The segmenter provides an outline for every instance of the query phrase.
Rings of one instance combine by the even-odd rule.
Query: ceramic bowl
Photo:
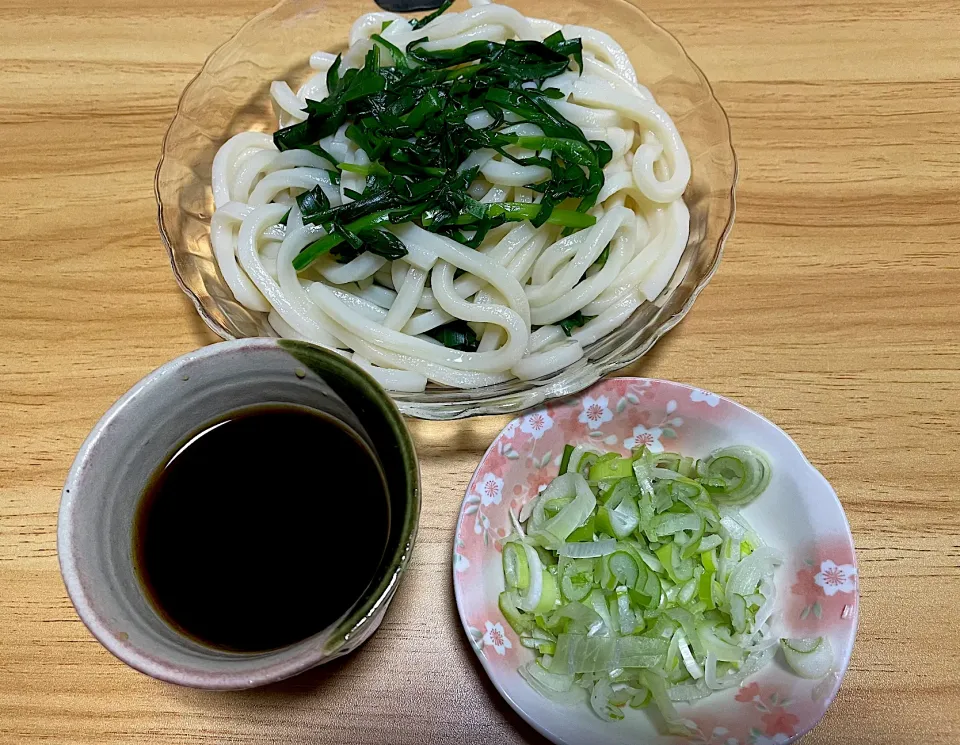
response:
[[[512,420],[491,444],[469,484],[458,519],[453,556],[454,589],[461,621],[482,666],[502,695],[521,716],[553,742],[568,745],[604,743],[611,745],[771,745],[792,742],[811,729],[822,717],[837,692],[852,652],[858,617],[857,571],[852,538],[844,512],[831,486],[809,462],[786,433],[765,418],[724,397],[677,383],[636,378],[619,378],[603,381],[577,397],[553,403]],[[836,656],[833,670],[820,681],[804,680],[792,674],[780,658],[747,680],[742,688],[719,692],[692,704],[678,704],[678,711],[692,724],[692,737],[662,736],[657,714],[627,709],[623,722],[601,721],[588,706],[566,707],[539,696],[520,676],[516,669],[535,657],[520,642],[498,609],[497,599],[504,586],[499,540],[510,532],[509,510],[517,511],[556,476],[565,443],[592,445],[598,449],[623,453],[643,443],[655,452],[672,451],[702,457],[722,446],[741,444],[756,446],[770,455],[774,475],[763,495],[741,511],[757,532],[787,558],[775,575],[779,591],[778,617],[781,637],[828,636]]]
[[[413,443],[396,406],[375,381],[346,359],[310,344],[269,339],[249,339],[212,345],[167,363],[136,384],[105,413],[81,447],[63,488],[58,521],[58,554],[66,589],[82,621],[108,650],[135,669],[162,680],[188,686],[213,689],[244,689],[283,679],[351,651],[364,642],[379,626],[410,558],[420,509],[419,470]],[[150,475],[188,435],[231,410],[266,403],[288,403],[314,408],[336,419],[366,441],[384,469],[391,506],[391,526],[381,565],[364,594],[342,619],[307,639],[273,651],[242,654],[206,647],[170,626],[153,607],[136,576],[133,555],[133,516]],[[256,453],[238,453],[234,462],[211,463],[210,468],[285,467],[281,464],[256,463]],[[317,541],[321,543],[330,526],[317,525]],[[311,466],[322,479],[321,455]],[[317,587],[304,587],[302,592],[318,592]]]

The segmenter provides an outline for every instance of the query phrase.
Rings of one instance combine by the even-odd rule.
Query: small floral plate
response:
[[[767,745],[793,742],[811,729],[822,717],[837,692],[852,652],[858,617],[857,572],[853,542],[845,514],[831,486],[807,460],[789,436],[765,418],[726,398],[678,383],[636,378],[605,379],[579,396],[549,404],[512,420],[489,447],[469,484],[458,519],[453,556],[454,589],[461,621],[475,650],[495,686],[518,713],[544,735],[559,745],[609,744],[638,745]],[[765,450],[774,466],[769,488],[742,512],[757,532],[787,557],[775,576],[780,591],[778,612],[780,635],[792,637],[829,636],[835,655],[834,670],[819,682],[793,676],[779,657],[740,688],[719,692],[698,702],[677,705],[694,733],[691,737],[662,736],[655,714],[627,709],[624,721],[604,722],[586,706],[565,707],[540,696],[518,675],[517,668],[533,658],[499,611],[497,599],[504,586],[499,542],[510,530],[509,510],[517,511],[556,476],[565,443],[591,443],[599,449],[623,453],[643,443],[656,453],[668,450],[701,457],[722,446],[745,444]]]

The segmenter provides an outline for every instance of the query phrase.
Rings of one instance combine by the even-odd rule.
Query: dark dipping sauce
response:
[[[156,471],[142,496],[135,519],[133,545],[138,577],[150,602],[171,626],[209,647],[238,652],[263,652],[298,642],[336,623],[361,597],[377,572],[388,536],[390,516],[387,491],[382,471],[370,448],[340,422],[310,408],[282,403],[242,408],[210,424],[184,442]]]

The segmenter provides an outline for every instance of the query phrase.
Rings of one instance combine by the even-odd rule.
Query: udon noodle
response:
[[[609,35],[597,30],[526,17],[509,7],[475,0],[470,10],[442,15],[417,31],[403,16],[385,12],[365,14],[354,23],[341,69],[360,67],[376,33],[400,48],[425,35],[424,50],[453,49],[472,41],[541,40],[556,31],[583,41],[583,70],[568,70],[547,82],[564,95],[548,103],[592,140],[607,142],[613,157],[603,170],[604,184],[591,213],[596,224],[573,233],[548,223],[536,228],[528,221],[506,223],[491,230],[476,250],[410,222],[387,227],[407,247],[408,255],[392,261],[367,251],[342,264],[328,254],[299,274],[291,262],[303,248],[326,234],[322,226],[303,223],[295,196],[319,186],[333,207],[352,201],[350,195],[364,190],[364,176],[345,171],[336,185],[327,160],[303,148],[279,152],[269,134],[248,131],[230,138],[215,156],[212,181],[216,210],[211,222],[211,242],[222,275],[237,301],[252,311],[263,311],[279,336],[301,339],[343,351],[390,390],[416,392],[432,384],[472,389],[517,378],[536,379],[571,365],[584,355],[584,348],[621,326],[644,301],[654,301],[668,285],[688,240],[689,215],[682,196],[691,174],[690,160],[673,121],[638,80],[627,54]],[[482,203],[540,201],[541,195],[528,187],[551,176],[548,168],[520,165],[492,150],[476,150],[460,168],[480,167],[468,193]],[[281,128],[305,120],[306,101],[327,97],[326,73],[336,57],[320,50],[309,58],[315,74],[294,92],[283,80],[272,83],[271,94]],[[456,319],[467,322],[480,340],[475,352],[446,348],[428,333]],[[368,165],[367,153],[346,136],[344,126],[318,144],[342,163]],[[466,119],[472,128],[488,126],[491,116],[481,108]],[[578,312],[588,321],[565,331],[558,323]],[[515,124],[520,135],[543,134],[534,123]]]

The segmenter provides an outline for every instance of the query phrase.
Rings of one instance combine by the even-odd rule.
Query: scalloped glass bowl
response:
[[[609,32],[627,51],[642,81],[674,119],[690,154],[694,173],[684,196],[692,217],[689,241],[671,282],[656,301],[644,303],[622,327],[587,348],[585,357],[573,365],[537,381],[516,380],[471,391],[432,387],[421,393],[392,393],[403,413],[426,419],[452,419],[476,415],[514,412],[584,389],[608,373],[630,364],[648,351],[657,340],[683,318],[716,269],[734,217],[737,168],[727,117],[705,77],[675,38],[626,0],[598,0],[590,4],[569,0],[511,0],[507,3],[529,16],[548,18],[567,24],[587,25]],[[235,301],[217,268],[209,238],[209,221],[214,208],[211,187],[211,164],[220,144],[242,130],[272,131],[277,127],[268,92],[272,80],[287,80],[294,88],[309,75],[308,57],[318,49],[334,52],[344,49],[351,25],[359,14],[379,10],[371,0],[283,0],[244,25],[236,35],[210,55],[197,77],[186,88],[166,137],[156,176],[159,227],[177,280],[208,326],[223,339],[276,335],[263,313],[249,311]]]

